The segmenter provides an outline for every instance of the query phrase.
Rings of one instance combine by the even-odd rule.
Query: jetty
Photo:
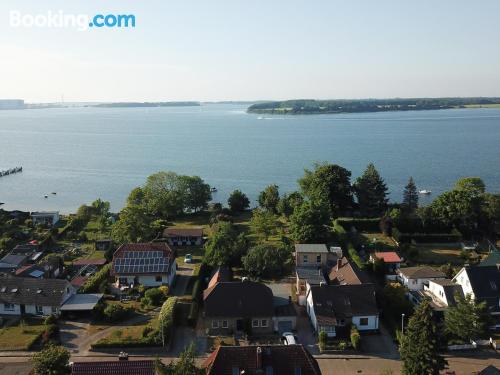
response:
[[[10,169],[4,170],[0,170],[0,177],[6,176],[12,174],[14,174],[22,172],[23,168],[21,167],[15,167]]]

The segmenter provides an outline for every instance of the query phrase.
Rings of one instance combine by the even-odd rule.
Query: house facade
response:
[[[488,309],[493,321],[491,328],[496,329],[500,329],[500,265],[483,266],[470,267],[468,266],[462,268],[453,279],[453,281],[461,286],[464,295],[471,295],[472,299],[477,302],[486,302]]]
[[[447,279],[438,279],[434,280],[429,280],[428,284],[424,286],[423,292],[425,296],[431,298],[431,306],[435,308],[436,310],[445,309],[450,306],[454,306],[456,303],[456,296],[463,296],[463,292],[462,287],[451,280]]]
[[[59,221],[60,217],[59,212],[57,211],[49,211],[45,212],[33,212],[31,213],[31,217],[33,224],[33,225],[37,225],[41,224],[50,226],[54,225]]]
[[[115,283],[117,287],[122,287],[140,284],[149,287],[156,287],[164,285],[172,285],[175,278],[177,266],[174,253],[166,243],[137,243],[133,244],[124,244],[117,249],[114,254],[111,274],[115,277]]]
[[[203,245],[203,228],[166,228],[163,233],[163,237],[167,240],[168,244],[172,246],[182,246]]]
[[[336,253],[330,252],[325,244],[295,244],[295,262],[297,267],[320,267],[327,266],[328,262],[336,260]]]
[[[359,331],[378,331],[379,327],[379,312],[376,304],[375,293],[375,288],[373,284],[358,284],[356,285],[331,285],[311,286],[307,296],[307,302],[306,309],[312,325],[317,333],[325,331],[329,337],[336,337],[337,331],[353,324],[357,327]]]
[[[52,314],[59,315],[63,304],[76,293],[75,289],[67,280],[53,279],[42,279],[6,276],[0,278],[0,314],[11,315],[22,315],[26,314],[33,315],[47,316]]]
[[[441,280],[446,278],[446,275],[442,272],[426,266],[421,267],[412,267],[400,268],[396,271],[397,275],[397,281],[404,286],[410,290],[414,291],[419,290],[424,290],[424,285],[428,284],[429,280]]]
[[[265,285],[260,283],[249,281],[236,281],[232,282],[218,282],[214,285],[206,289],[203,294],[204,306],[204,310],[203,314],[206,332],[211,335],[230,335],[237,332],[250,332],[253,334],[265,334],[272,333],[274,329],[273,319],[274,311],[273,295],[271,289]]]
[[[367,275],[354,264],[352,264],[344,257],[338,259],[334,267],[332,267],[328,276],[330,285],[349,285],[360,284],[364,283],[369,282]]]

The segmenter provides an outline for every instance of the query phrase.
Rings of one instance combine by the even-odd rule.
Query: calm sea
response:
[[[74,211],[80,204],[90,202],[99,197],[111,201],[113,210],[121,209],[131,189],[142,184],[148,175],[161,170],[172,170],[182,174],[199,175],[219,190],[214,196],[214,201],[225,201],[230,191],[239,188],[253,199],[267,184],[276,183],[283,192],[297,189],[296,180],[315,162],[327,161],[345,166],[357,177],[369,162],[374,162],[389,186],[393,201],[401,198],[402,190],[411,174],[420,189],[432,190],[432,197],[450,188],[457,179],[463,176],[476,175],[484,179],[490,191],[500,192],[500,109],[459,109],[435,111],[270,117],[245,113],[246,105],[214,105],[197,107],[108,109],[104,108],[78,108],[10,111],[0,111],[0,169],[23,165],[23,173],[0,178],[0,201],[5,209]]]

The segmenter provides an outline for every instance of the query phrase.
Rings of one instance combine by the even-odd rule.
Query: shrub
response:
[[[347,342],[343,341],[340,341],[338,345],[338,349],[341,350],[345,350],[348,346]]]
[[[118,304],[111,304],[106,306],[103,312],[104,316],[104,317],[107,321],[114,322],[119,321],[124,319],[130,315],[132,310],[130,308],[126,308]]]
[[[155,332],[154,331],[153,327],[152,327],[148,325],[149,326],[145,326],[142,331],[142,337],[147,337],[151,332]]]
[[[152,288],[147,290],[146,291],[143,300],[145,304],[155,306],[159,306],[164,302],[165,298],[165,296],[163,292],[158,288]]]
[[[59,331],[59,327],[55,324],[49,324],[48,326],[47,324],[45,331],[42,333],[41,340],[44,345],[51,341],[51,339],[55,337]]]
[[[351,328],[350,338],[352,346],[355,350],[358,350],[360,346],[361,341],[361,337],[359,332],[355,325],[354,324]]]
[[[58,319],[56,315],[52,314],[45,318],[44,323],[46,325],[52,325],[57,323]]]
[[[323,330],[319,332],[319,346],[321,351],[322,351],[326,348],[327,342],[327,336],[328,338],[326,331]]]

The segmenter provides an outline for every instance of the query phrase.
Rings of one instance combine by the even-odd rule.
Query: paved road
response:
[[[190,279],[193,274],[194,268],[190,265],[185,265],[178,268],[176,274],[176,278],[174,287],[172,291],[173,296],[184,296]]]

